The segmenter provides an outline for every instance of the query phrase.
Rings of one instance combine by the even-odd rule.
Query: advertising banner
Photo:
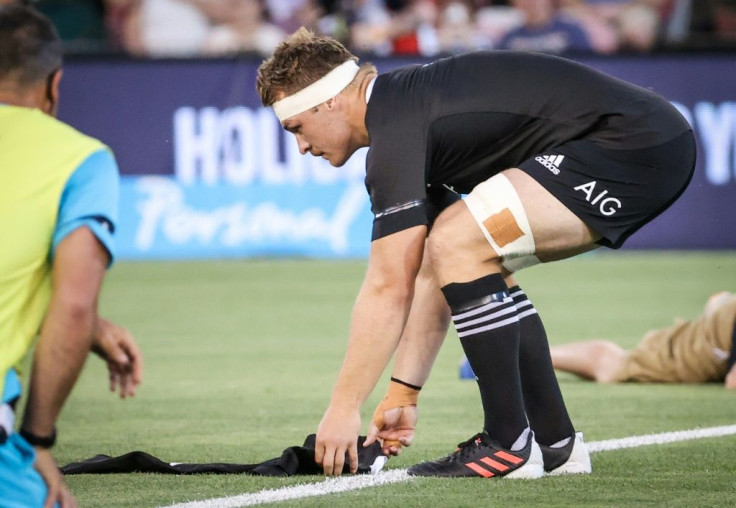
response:
[[[123,175],[118,243],[120,259],[153,259],[264,256],[304,256],[325,258],[364,257],[368,254],[372,217],[364,182],[365,149],[360,151],[342,168],[332,168],[325,160],[300,155],[292,135],[285,133],[271,111],[261,107],[254,86],[259,60],[244,59],[210,60],[121,60],[79,59],[66,62],[59,118],[107,143],[115,153]],[[628,241],[626,248],[736,249],[736,86],[736,55],[719,54],[706,56],[682,55],[582,60],[590,66],[653,90],[673,102],[693,126],[698,143],[698,165],[691,186],[674,206]],[[380,71],[396,66],[425,61],[388,59],[375,61]]]

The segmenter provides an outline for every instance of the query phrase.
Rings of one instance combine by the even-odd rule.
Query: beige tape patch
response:
[[[474,187],[472,192],[465,197],[464,201],[482,233],[502,261],[503,266],[512,273],[526,267],[538,264],[539,260],[534,256],[535,250],[535,243],[529,222],[522,203],[515,189],[508,179],[502,174],[498,174]]]
[[[484,226],[498,246],[502,248],[512,242],[524,236],[524,232],[518,224],[513,214],[509,208],[505,208],[499,212],[488,217],[483,223]]]

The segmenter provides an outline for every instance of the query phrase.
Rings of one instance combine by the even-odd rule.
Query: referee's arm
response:
[[[88,227],[81,227],[69,234],[58,246],[52,267],[52,297],[41,329],[39,341],[34,353],[28,398],[21,429],[36,436],[55,436],[55,424],[64,403],[75,383],[90,349],[95,322],[98,296],[110,257],[107,250]],[[49,449],[36,447],[35,467],[43,477],[48,489],[48,496],[44,507],[58,502],[63,506],[74,506]]]

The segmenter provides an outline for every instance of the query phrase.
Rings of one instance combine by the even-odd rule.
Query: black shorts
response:
[[[696,146],[692,132],[688,131],[663,144],[645,148],[626,150],[615,150],[602,147],[590,141],[584,140],[563,144],[524,161],[519,167],[542,185],[570,210],[598,234],[603,237],[597,243],[617,250],[628,237],[665,210],[680,196],[690,182],[695,168]]]

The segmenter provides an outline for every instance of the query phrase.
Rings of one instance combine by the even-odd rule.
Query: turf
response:
[[[146,355],[145,381],[136,397],[122,402],[107,392],[104,365],[91,358],[61,417],[56,455],[61,464],[102,453],[116,455],[142,449],[165,460],[181,462],[259,462],[276,456],[317,428],[343,355],[352,302],[362,280],[365,261],[333,262],[305,260],[241,260],[237,261],[159,263],[119,263],[109,274],[101,302],[101,313],[131,328]],[[593,457],[595,474],[585,478],[545,478],[534,482],[426,479],[322,497],[286,502],[283,506],[473,506],[733,506],[736,495],[736,436],[597,453]],[[541,313],[553,344],[603,336],[630,347],[649,328],[668,325],[677,314],[686,318],[696,315],[708,295],[718,289],[736,290],[736,256],[732,253],[625,252],[592,254],[546,267],[533,267],[517,278]],[[736,395],[717,385],[634,385],[598,386],[561,373],[560,380],[573,420],[589,441],[736,423]],[[238,494],[315,481],[321,477],[276,479],[241,475],[74,475],[66,478],[81,507],[150,507]],[[416,444],[386,466],[397,469],[451,452],[454,445],[478,431],[482,420],[475,384],[458,379],[457,367],[462,354],[456,335],[451,331],[420,401],[421,415]],[[384,380],[363,409],[364,425],[383,392]]]

